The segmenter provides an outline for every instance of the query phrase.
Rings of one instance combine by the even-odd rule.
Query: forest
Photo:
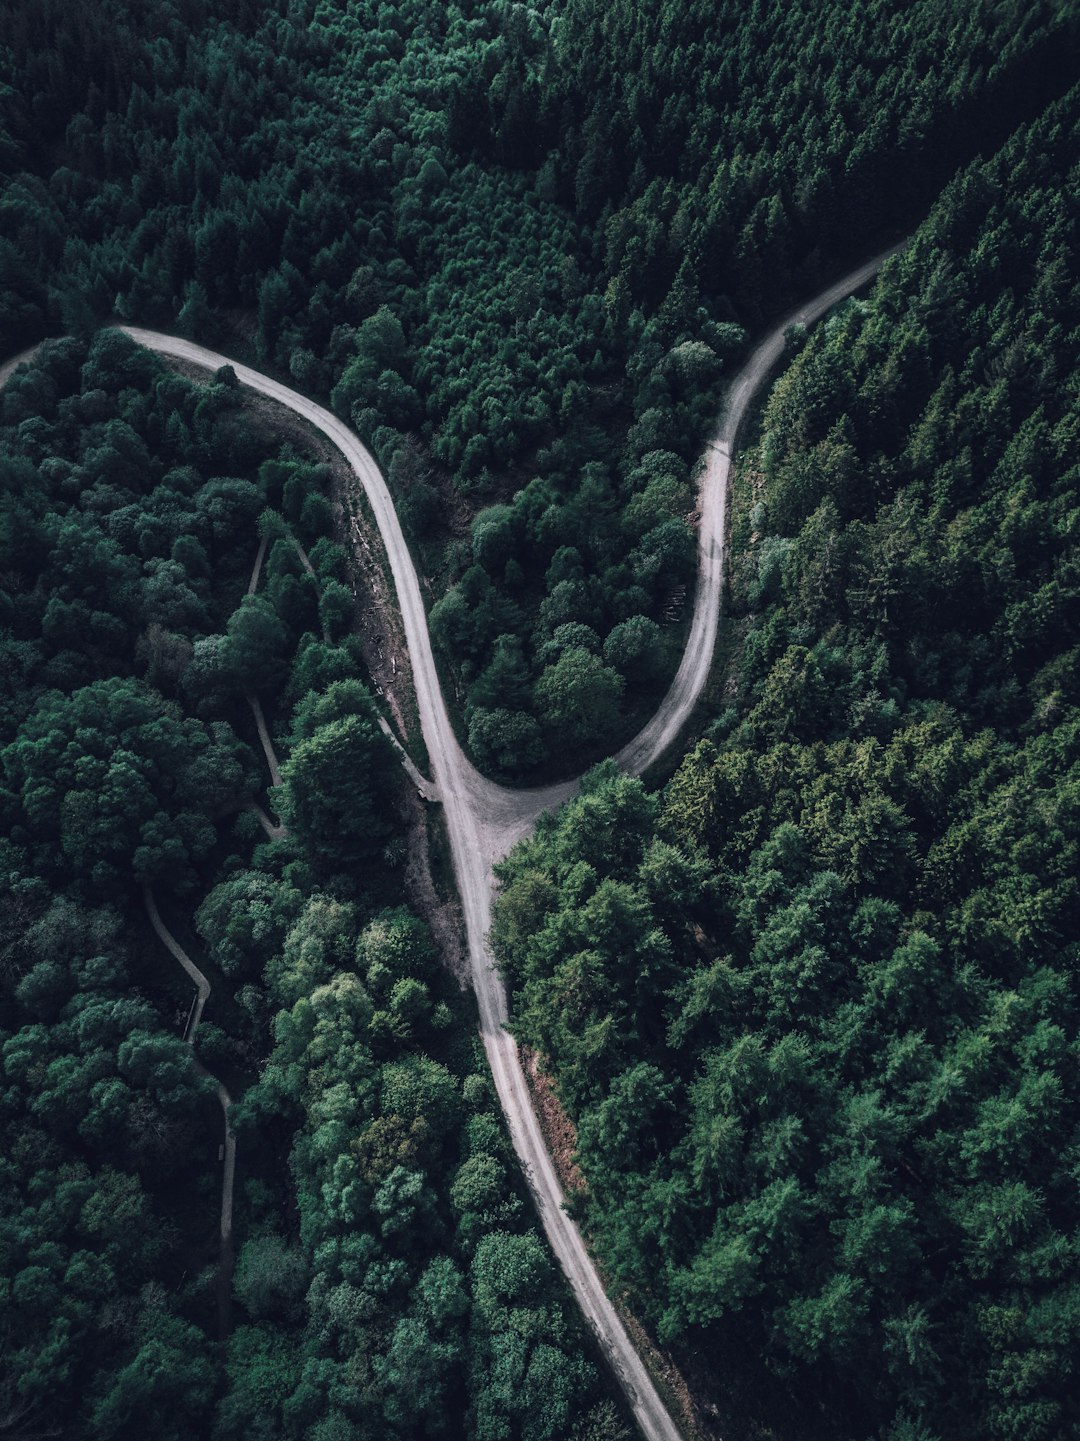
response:
[[[463,993],[444,967],[403,883],[404,782],[375,721],[356,636],[333,597],[347,575],[320,466],[253,423],[227,371],[201,386],[179,377],[114,329],[51,343],[0,395],[5,639],[3,653],[3,1019],[0,1023],[4,1435],[144,1438],[511,1436],[609,1441],[625,1432],[530,1218]],[[213,1076],[242,1092],[229,1112],[241,1160],[233,1258],[218,1257]],[[145,887],[213,976],[212,999],[194,1047],[183,1042],[188,985],[146,922]],[[280,786],[270,789],[249,706],[263,706],[284,752]],[[268,543],[258,591],[248,591],[261,533]]]
[[[480,768],[505,777],[542,776],[565,764],[567,729],[575,752],[598,758],[627,737],[661,694],[675,666],[686,592],[693,582],[692,468],[746,331],[918,220],[957,165],[1073,82],[1080,45],[1080,18],[1067,3],[976,4],[958,12],[930,0],[851,7],[792,4],[599,5],[593,0],[524,5],[334,7],[311,0],[254,5],[234,0],[158,0],[135,11],[117,1],[2,0],[13,76],[0,100],[4,285],[0,329],[12,345],[118,318],[180,331],[273,369],[332,405],[376,450],[438,599],[430,620],[469,749]]]
[[[790,345],[738,463],[722,653],[708,699],[667,774],[648,787],[600,763],[576,800],[503,863],[492,948],[511,989],[514,1035],[537,1052],[576,1131],[580,1214],[607,1278],[687,1378],[701,1435],[865,1441],[1064,1440],[1079,1428],[1076,1167],[1080,611],[1077,492],[1079,11],[1069,0],[633,4],[564,0],[329,5],[323,0],[0,0],[0,361],[45,342],[0,393],[0,1438],[349,1441],[436,1436],[483,1441],[628,1441],[632,1424],[537,1227],[476,1034],[476,1009],[447,966],[414,885],[416,835],[438,860],[439,821],[421,809],[377,723],[385,709],[364,656],[357,571],[332,470],[319,450],[248,403],[230,366],[197,382],[136,347],[116,324],[146,325],[208,343],[332,407],[379,458],[422,577],[442,680],[463,744],[484,773],[518,783],[574,774],[619,747],[655,708],[677,665],[694,590],[696,465],[749,338],[856,261],[910,236],[875,288]],[[221,1085],[238,1156],[232,1232],[221,1239]],[[153,917],[211,983],[194,1036],[191,986]]]
[[[1080,580],[1077,436],[1080,315],[1075,206],[1080,100],[1076,91],[997,154],[962,171],[866,300],[853,300],[804,340],[768,398],[740,474],[728,614],[734,638],[705,733],[657,793],[605,766],[592,773],[583,794],[504,864],[495,951],[514,987],[515,1033],[547,1058],[576,1127],[583,1209],[606,1269],[691,1369],[717,1357],[704,1381],[760,1423],[769,1403],[782,1434],[896,1438],[1067,1437],[1079,1426],[1075,1364],[1080,1333],[1076,1168],[1080,790]]]

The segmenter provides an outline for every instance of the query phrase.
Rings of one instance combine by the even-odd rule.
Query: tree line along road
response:
[[[417,576],[389,491],[372,455],[346,425],[324,407],[275,380],[190,341],[124,325],[132,340],[160,354],[213,370],[230,364],[241,384],[281,404],[311,423],[338,448],[364,487],[383,540],[394,581],[413,670],[420,719],[435,784],[443,804],[466,928],[470,972],[479,1008],[480,1032],[510,1135],[529,1184],[544,1230],[579,1304],[625,1392],[642,1434],[650,1441],[679,1441],[680,1434],[604,1289],[577,1226],[563,1208],[563,1192],[534,1113],[516,1044],[507,1029],[507,993],[486,947],[494,895],[493,864],[530,830],[540,814],[557,806],[577,792],[577,780],[537,789],[510,790],[480,775],[465,756],[454,733],[439,682]],[[685,725],[707,682],[717,636],[723,575],[727,501],[735,439],[754,395],[783,354],[785,332],[793,325],[808,325],[872,279],[892,250],[860,266],[779,323],[755,348],[728,388],[719,428],[707,447],[700,479],[698,573],[692,620],[680,667],[655,715],[615,758],[627,772],[640,776],[674,742]]]

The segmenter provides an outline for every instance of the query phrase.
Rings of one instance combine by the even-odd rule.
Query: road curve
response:
[[[387,486],[371,454],[345,425],[328,410],[273,379],[189,341],[125,325],[131,339],[159,353],[212,370],[231,365],[240,383],[282,404],[314,425],[341,451],[363,485],[381,533],[396,588],[413,671],[420,719],[435,784],[442,799],[466,927],[470,969],[479,1010],[481,1035],[507,1125],[535,1201],[542,1225],[582,1310],[623,1387],[643,1435],[650,1441],[680,1441],[680,1434],[602,1286],[577,1226],[562,1208],[563,1192],[533,1110],[516,1044],[507,1030],[507,993],[486,949],[494,890],[492,864],[531,829],[538,815],[574,795],[577,780],[537,790],[509,791],[477,773],[456,740],[440,687],[416,573]],[[716,639],[722,583],[727,494],[734,441],[752,397],[783,353],[785,331],[793,324],[809,324],[873,277],[891,250],[859,267],[785,319],[756,347],[730,387],[720,428],[707,448],[700,497],[699,573],[691,626],[682,662],[664,701],[650,722],[618,753],[617,760],[631,774],[641,774],[663,753],[685,724],[707,681]]]
[[[576,1226],[562,1209],[563,1193],[533,1111],[516,1044],[505,1028],[508,1012],[505,989],[486,948],[494,889],[492,864],[529,832],[538,815],[559,805],[578,791],[577,779],[535,790],[508,790],[480,775],[466,758],[454,735],[439,685],[416,574],[387,487],[372,456],[342,422],[319,405],[269,377],[192,342],[127,325],[124,332],[150,350],[212,370],[229,364],[242,384],[273,399],[308,420],[338,447],[364,486],[383,539],[395,584],[414,673],[419,712],[437,793],[443,801],[467,931],[470,966],[479,1009],[481,1035],[511,1137],[529,1183],[547,1237],[600,1344],[625,1391],[643,1435],[650,1441],[679,1441],[680,1435],[601,1285]],[[754,350],[729,389],[719,430],[707,446],[700,484],[699,570],[692,621],[681,663],[668,692],[653,718],[615,757],[627,773],[642,774],[679,735],[701,694],[709,674],[717,633],[722,586],[727,495],[734,442],[753,395],[782,355],[785,331],[794,324],[809,324],[872,279],[893,248],[859,267],[779,323]],[[149,891],[146,906],[156,932],[197,985],[197,1005],[187,1038],[193,1037],[210,985],[165,929]],[[218,1084],[226,1123],[226,1156],[221,1227],[223,1244],[229,1240],[234,1153],[228,1121],[229,1094]],[[34,347],[0,365],[0,385],[37,351]]]
[[[241,384],[269,397],[308,420],[337,446],[364,486],[383,539],[396,588],[413,669],[420,720],[438,793],[443,802],[467,931],[470,966],[479,1009],[481,1035],[507,1124],[549,1241],[602,1348],[625,1391],[643,1435],[650,1441],[679,1441],[679,1433],[603,1289],[575,1224],[562,1209],[563,1193],[533,1111],[515,1041],[504,1027],[508,1016],[506,992],[486,950],[494,888],[492,864],[531,829],[538,815],[559,805],[579,789],[576,779],[537,790],[508,790],[480,775],[463,754],[452,728],[439,684],[417,578],[389,492],[372,456],[349,429],[325,408],[271,378],[189,341],[126,325],[123,329],[135,341],[159,353],[212,370],[230,364]],[[793,324],[809,324],[872,278],[891,250],[861,266],[785,319],[757,346],[730,386],[719,430],[707,447],[700,487],[699,574],[690,629],[680,668],[654,717],[615,757],[627,772],[639,775],[659,758],[685,725],[706,684],[715,645],[722,587],[727,495],[734,442],[753,395],[782,355],[785,331]],[[0,367],[0,384],[33,351],[29,351]],[[154,925],[171,951],[175,942]]]
[[[435,782],[442,798],[466,927],[471,972],[479,1010],[481,1035],[510,1134],[534,1197],[544,1230],[585,1314],[623,1387],[647,1441],[680,1441],[680,1435],[605,1292],[576,1225],[561,1208],[562,1190],[533,1112],[515,1041],[504,1027],[508,1017],[506,991],[485,947],[493,897],[492,850],[507,835],[507,816],[514,830],[522,829],[521,813],[535,815],[574,786],[529,793],[526,805],[513,806],[517,796],[480,776],[464,756],[453,732],[438,679],[417,578],[389,492],[372,456],[349,429],[327,410],[276,381],[191,342],[132,327],[122,327],[136,342],[164,355],[214,370],[231,364],[240,383],[281,403],[310,422],[338,447],[362,482],[381,532],[396,588],[412,664],[420,719]]]
[[[704,688],[711,666],[718,628],[723,580],[727,504],[731,466],[736,437],[754,395],[783,355],[786,330],[795,325],[810,325],[843,299],[870,282],[886,259],[902,247],[896,246],[869,261],[787,316],[757,345],[727,391],[719,429],[706,447],[699,489],[700,516],[697,583],[691,624],[680,666],[662,703],[641,731],[617,753],[616,760],[629,774],[642,775],[666,750],[684,727]]]
[[[0,389],[4,386],[20,365],[30,362],[40,348],[41,342],[15,355],[0,365]]]

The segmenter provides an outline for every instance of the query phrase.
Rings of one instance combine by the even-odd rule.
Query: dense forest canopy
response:
[[[1047,103],[1076,70],[1078,18],[1063,4],[861,6],[699,4],[675,7],[577,3],[383,6],[155,4],[138,10],[101,0],[72,11],[57,0],[6,2],[11,87],[0,100],[5,272],[0,329],[13,343],[119,316],[242,348],[332,403],[378,451],[424,564],[446,596],[432,621],[471,751],[481,768],[509,776],[564,762],[556,690],[584,717],[575,742],[599,756],[639,713],[615,704],[621,683],[646,711],[673,670],[684,591],[692,581],[692,490],[686,481],[745,330],[920,217],[956,165]]]
[[[1076,1008],[1078,723],[1076,174],[1080,13],[1061,3],[620,3],[329,4],[324,0],[0,0],[0,359],[51,336],[0,397],[0,1436],[292,1441],[464,1436],[479,1441],[624,1441],[629,1433],[530,1215],[464,997],[409,900],[418,815],[381,731],[360,637],[339,495],[320,456],[249,409],[229,367],[195,385],[111,329],[120,320],[179,332],[251,361],[333,407],[378,454],[428,588],[432,633],[463,737],[480,768],[510,779],[573,770],[613,749],[652,709],[675,668],[694,577],[694,465],[749,334],[854,262],[915,231],[873,292],[792,345],[738,482],[725,672],[687,756],[658,794],[601,767],[576,802],[505,863],[494,948],[513,988],[516,1032],[541,1052],[577,1128],[584,1212],[607,1274],[680,1361],[724,1434],[918,1441],[1069,1437],[1077,1428]],[[221,1086],[239,1155],[231,1242],[219,1246]],[[191,984],[153,923],[157,911],[211,991],[193,1040]],[[260,720],[281,754],[280,785],[269,787]]]
[[[3,815],[0,1047],[0,1400],[4,1435],[139,1438],[509,1436],[605,1441],[626,1436],[527,1213],[463,992],[437,960],[428,928],[404,905],[402,781],[377,724],[354,630],[327,625],[326,594],[347,579],[344,552],[330,538],[325,469],[252,422],[228,372],[195,386],[114,330],[94,337],[51,342],[0,394],[4,705],[0,714],[0,809]],[[243,1092],[229,1113],[240,1155],[232,1277],[216,1268],[215,1078]],[[148,886],[212,979],[212,998],[193,1046],[184,1044],[188,983],[146,922],[142,889]],[[280,787],[266,795],[249,698],[260,697],[283,749]],[[281,815],[286,831],[269,839],[251,806],[262,798]],[[247,593],[261,532],[267,542],[259,590]]]
[[[742,475],[730,612],[736,636],[719,714],[658,797],[609,769],[504,865],[495,950],[514,986],[517,1034],[547,1055],[577,1127],[588,1217],[605,1265],[677,1351],[715,1357],[717,1392],[759,1420],[765,1375],[782,1387],[776,1423],[809,1434],[902,1438],[1069,1437],[1079,1424],[1075,1364],[1080,1331],[1076,1191],[1080,783],[1080,592],[1076,439],[1080,288],[1075,265],[1080,94],[1075,94],[955,181],[867,299],[851,301],[813,334],[773,389]]]

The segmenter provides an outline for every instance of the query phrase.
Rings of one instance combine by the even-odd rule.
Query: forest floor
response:
[[[543,1067],[542,1059],[537,1052],[523,1045],[520,1050],[530,1094],[564,1190],[572,1197],[587,1194],[587,1185],[574,1157],[577,1144],[576,1127],[559,1100],[553,1081]]]

